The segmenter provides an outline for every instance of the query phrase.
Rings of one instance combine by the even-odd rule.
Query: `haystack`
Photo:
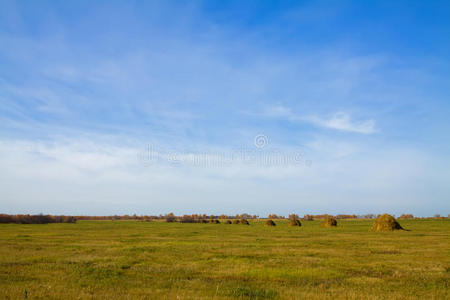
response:
[[[276,226],[276,223],[272,220],[270,219],[265,222],[265,226]]]
[[[377,217],[372,227],[372,231],[386,231],[403,230],[403,229],[400,224],[396,221],[394,217],[388,214],[384,214]]]
[[[335,218],[330,216],[326,216],[323,221],[322,220],[321,226],[326,227],[333,227],[337,226],[337,222]]]
[[[248,221],[245,219],[241,219],[240,222],[240,224],[245,225],[250,225]]]
[[[288,225],[289,226],[300,226],[302,225],[300,221],[301,220],[295,219],[290,219]]]

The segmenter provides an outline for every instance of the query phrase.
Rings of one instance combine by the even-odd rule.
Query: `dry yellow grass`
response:
[[[320,221],[303,222],[301,229],[288,226],[288,220],[276,220],[277,226],[268,230],[263,221],[251,220],[251,226],[229,226],[218,224],[121,221],[81,221],[75,224],[22,225],[18,224],[0,224],[0,299],[23,299],[26,290],[28,299],[262,299],[449,299],[450,261],[450,220],[403,220],[402,224],[411,231],[371,232],[372,220],[339,220],[339,226],[331,230],[320,226]]]

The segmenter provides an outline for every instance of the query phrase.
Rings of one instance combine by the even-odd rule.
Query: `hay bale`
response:
[[[321,225],[323,227],[333,227],[337,226],[337,222],[335,218],[330,216],[326,216],[322,222]]]
[[[384,214],[382,215],[377,217],[373,224],[372,229],[372,231],[386,231],[403,230],[403,229],[400,224],[396,221],[394,217],[388,214]]]
[[[227,220],[226,219],[225,224],[232,224],[232,221],[231,220]]]
[[[234,224],[240,224],[240,220],[236,219],[231,222]]]
[[[244,225],[250,225],[248,221],[245,219],[241,219],[239,222],[239,224]]]
[[[276,226],[276,223],[272,220],[270,219],[265,222],[265,226]]]
[[[301,220],[295,219],[290,219],[288,225],[289,226],[302,226],[301,222],[299,221]]]

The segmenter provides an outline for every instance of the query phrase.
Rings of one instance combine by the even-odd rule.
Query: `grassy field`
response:
[[[254,222],[249,226],[217,224],[187,224],[156,222],[114,221],[80,221],[75,224],[22,225],[16,224],[0,224],[0,299],[154,299],[308,299],[449,299],[450,261],[450,220],[409,220],[400,222],[408,231],[377,233],[369,231],[372,221],[350,220],[340,221],[337,228],[321,228],[318,221],[303,222],[302,228],[288,227],[286,221],[278,221],[276,227],[265,227],[262,221]]]

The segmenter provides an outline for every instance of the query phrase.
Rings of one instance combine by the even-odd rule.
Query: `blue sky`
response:
[[[381,213],[426,215],[450,213],[450,60],[450,3],[444,1],[175,1],[0,1],[0,204],[4,213],[120,214],[199,213],[255,213],[263,216],[269,213]],[[263,164],[258,159],[266,156],[292,159]],[[255,147],[255,137],[263,137],[263,147]]]

